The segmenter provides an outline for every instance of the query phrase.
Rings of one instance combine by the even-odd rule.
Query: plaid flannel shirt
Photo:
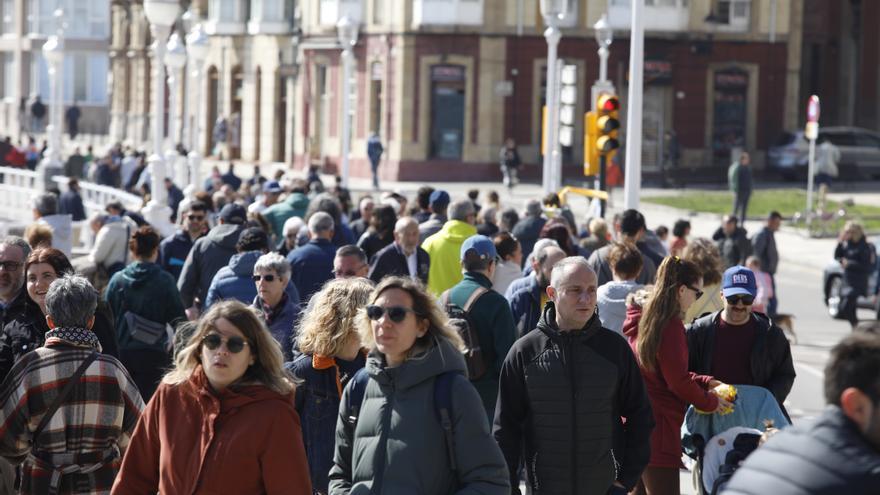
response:
[[[42,418],[70,377],[89,354],[101,348],[91,331],[80,329],[57,329],[47,333],[45,345],[24,356],[17,362],[0,387],[0,454],[17,465],[23,461],[20,493],[50,493],[53,466],[36,459],[35,454],[57,456],[69,455],[73,464],[99,466],[91,472],[62,475],[57,494],[109,494],[121,462],[121,457],[144,407],[143,401],[134,383],[121,363],[112,356],[100,354],[86,370],[79,383],[54,415],[37,441],[32,436]],[[102,463],[102,454],[117,448],[119,452],[112,461]],[[32,443],[36,442],[39,452],[32,448]]]

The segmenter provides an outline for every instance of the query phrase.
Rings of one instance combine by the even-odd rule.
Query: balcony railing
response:
[[[688,0],[646,0],[643,13],[643,22],[645,30],[650,31],[682,32],[688,30],[690,13],[689,14]],[[631,0],[611,0],[609,7],[609,22],[613,28],[618,29],[629,30],[631,23]]]
[[[466,25],[479,26],[483,24],[483,0],[415,0],[413,6],[413,26],[432,25]]]

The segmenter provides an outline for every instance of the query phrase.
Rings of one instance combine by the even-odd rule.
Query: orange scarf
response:
[[[312,361],[312,365],[315,370],[319,370],[328,369],[332,367],[335,368],[335,377],[339,396],[341,398],[343,389],[340,379],[338,366],[334,357],[330,357],[314,354]]]

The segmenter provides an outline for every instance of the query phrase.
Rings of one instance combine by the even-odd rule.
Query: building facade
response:
[[[0,0],[0,66],[2,70],[2,100],[0,104],[0,134],[18,137],[27,134],[42,133],[42,126],[30,121],[29,103],[38,94],[46,105],[50,104],[48,68],[41,51],[48,36],[56,34],[58,26],[54,13],[57,8],[63,9],[65,59],[63,69],[63,103],[66,109],[75,102],[82,112],[78,122],[79,132],[89,134],[106,134],[109,123],[109,92],[113,82],[108,78],[109,66],[110,22],[110,0]]]
[[[315,164],[334,171],[340,154],[342,75],[335,23],[344,14],[360,22],[361,34],[355,52],[357,63],[353,84],[355,97],[351,161],[354,175],[367,175],[366,139],[377,131],[387,149],[380,175],[391,180],[459,180],[500,178],[496,157],[505,137],[513,137],[519,146],[527,176],[539,177],[542,110],[545,92],[547,44],[542,34],[545,29],[537,1],[481,0],[415,0],[407,3],[388,0],[306,0],[302,1],[302,64],[296,86],[295,165]],[[673,129],[681,149],[680,167],[725,171],[732,154],[743,148],[752,152],[760,168],[765,151],[782,129],[795,126],[798,120],[803,0],[646,0],[645,80],[643,138],[643,167],[647,175],[659,171],[666,132]],[[622,115],[625,120],[629,47],[630,0],[570,0],[570,13],[563,21],[559,56],[577,66],[578,94],[576,116],[590,108],[590,86],[599,76],[597,48],[592,25],[606,12],[616,33],[610,49],[609,76],[622,98]],[[574,177],[582,173],[582,119],[576,119],[573,146],[563,149],[565,175]]]

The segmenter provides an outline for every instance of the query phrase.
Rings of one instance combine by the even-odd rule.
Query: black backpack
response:
[[[449,323],[457,332],[464,342],[465,346],[464,356],[467,364],[468,378],[472,381],[478,380],[484,376],[488,370],[488,365],[486,356],[481,348],[478,334],[472,320],[470,318],[470,310],[479,298],[490,290],[484,287],[479,287],[474,290],[465,303],[464,308],[449,302],[449,289],[441,294],[441,304],[449,318]]]

